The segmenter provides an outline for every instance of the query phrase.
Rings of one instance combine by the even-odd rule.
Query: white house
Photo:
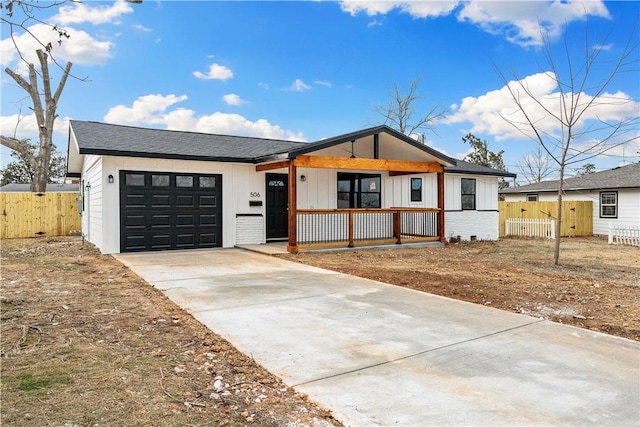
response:
[[[452,159],[386,126],[379,126],[311,143],[141,128],[71,120],[68,145],[68,177],[80,178],[83,207],[82,220],[83,234],[104,253],[231,246],[285,239],[293,253],[302,245],[360,244],[367,242],[443,241],[452,236],[492,240],[498,239],[498,178],[516,175]]]
[[[593,234],[598,235],[607,235],[609,222],[615,226],[640,227],[640,162],[598,172],[565,179],[563,200],[580,201],[593,201]],[[507,202],[520,201],[557,201],[558,180],[553,180],[516,187],[504,189],[500,193]]]

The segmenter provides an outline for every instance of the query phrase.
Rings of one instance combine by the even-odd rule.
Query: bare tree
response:
[[[639,118],[636,111],[620,119],[604,113],[607,109],[624,107],[636,103],[633,99],[612,95],[607,92],[617,75],[627,72],[636,72],[638,45],[635,25],[620,54],[613,58],[606,58],[602,48],[607,42],[606,38],[602,43],[590,45],[587,23],[581,48],[572,47],[565,29],[564,55],[555,55],[549,35],[541,29],[544,45],[542,49],[544,60],[543,70],[547,77],[553,81],[557,90],[554,96],[540,96],[529,86],[527,80],[513,74],[514,81],[510,81],[504,73],[494,64],[495,69],[505,85],[515,105],[515,111],[508,117],[502,117],[521,132],[536,141],[557,167],[559,173],[558,190],[558,205],[553,263],[558,266],[560,252],[562,209],[565,168],[569,165],[591,159],[625,143],[638,139],[637,128]],[[588,126],[584,122],[595,116],[597,124]],[[572,52],[580,52],[578,61],[573,57]]]
[[[447,109],[442,108],[437,104],[428,109],[423,115],[416,112],[416,103],[425,98],[420,96],[418,90],[421,78],[419,77],[411,81],[407,95],[402,95],[402,90],[397,83],[392,86],[387,104],[374,106],[374,111],[384,119],[384,123],[406,135],[417,134],[421,134],[425,132],[434,132],[434,125],[437,120],[444,117],[447,112]]]
[[[549,159],[543,149],[541,145],[538,144],[535,151],[530,152],[524,155],[522,159],[518,162],[517,166],[521,173],[518,175],[523,177],[527,182],[527,184],[537,183],[541,182],[551,175],[555,171]]]
[[[57,116],[57,108],[59,100],[72,67],[72,63],[68,62],[65,67],[55,92],[52,92],[48,63],[48,54],[41,50],[36,50],[40,65],[40,69],[43,91],[41,95],[38,83],[38,76],[34,64],[29,64],[28,81],[24,78],[9,68],[5,69],[6,73],[23,89],[27,92],[32,101],[32,108],[37,122],[39,138],[38,150],[34,154],[25,139],[19,139],[14,136],[0,135],[0,143],[13,150],[26,159],[31,166],[33,173],[33,180],[29,191],[36,192],[45,192],[52,152],[54,148],[53,139],[54,123]]]

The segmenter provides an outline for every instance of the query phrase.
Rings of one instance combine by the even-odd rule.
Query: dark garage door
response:
[[[120,171],[120,218],[121,252],[218,247],[222,246],[222,175],[187,174],[154,172]]]

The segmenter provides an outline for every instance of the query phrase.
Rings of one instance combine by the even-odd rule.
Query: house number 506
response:
[[[253,198],[258,198],[260,197],[260,193],[258,192],[250,192],[250,197]]]

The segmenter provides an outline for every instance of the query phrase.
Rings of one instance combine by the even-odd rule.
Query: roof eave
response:
[[[124,151],[98,149],[80,148],[80,154],[101,155],[105,156],[126,157],[150,158],[176,160],[191,160],[213,162],[238,163],[253,163],[253,159],[251,158],[228,157],[208,156],[188,155],[165,153],[150,153],[146,152]]]

